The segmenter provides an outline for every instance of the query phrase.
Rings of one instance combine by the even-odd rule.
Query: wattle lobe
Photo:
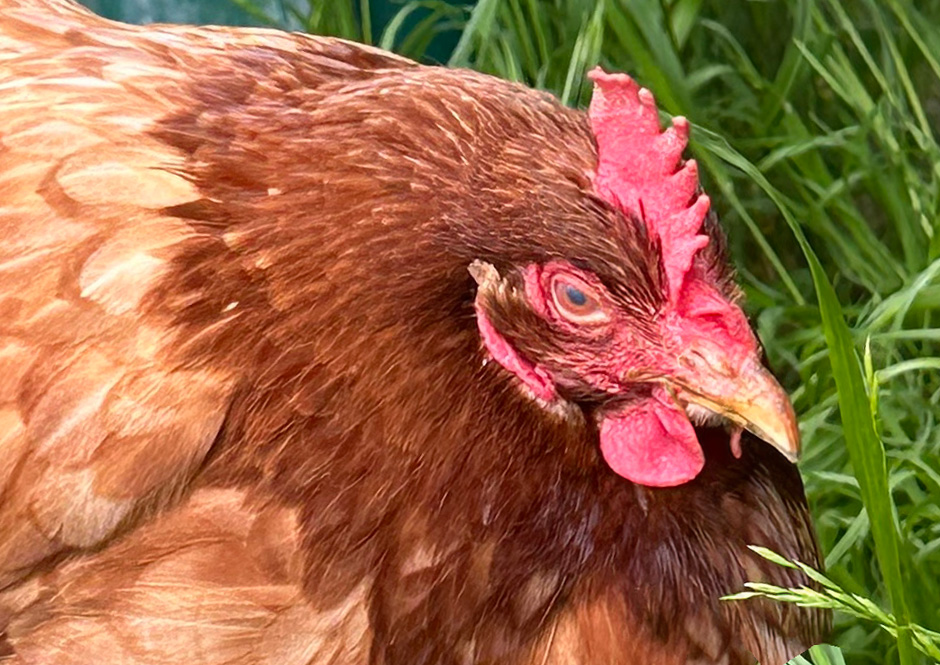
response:
[[[691,481],[701,472],[705,462],[704,455],[692,425],[684,411],[678,407],[662,389],[657,388],[649,399],[621,410],[605,415],[600,425],[600,447],[604,459],[615,473],[635,483],[652,487],[672,487]]]

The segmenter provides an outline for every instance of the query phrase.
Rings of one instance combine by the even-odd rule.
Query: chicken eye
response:
[[[567,319],[575,323],[592,323],[604,321],[607,317],[597,297],[593,294],[588,286],[567,278],[558,278],[553,282],[552,289],[553,300],[558,311]]]
[[[571,285],[566,285],[564,293],[566,299],[571,303],[579,307],[584,307],[587,303],[587,297],[584,292]]]

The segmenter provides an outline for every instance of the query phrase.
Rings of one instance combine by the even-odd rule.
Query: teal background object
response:
[[[228,0],[80,0],[95,13],[123,22],[143,24],[159,22],[164,23],[219,24],[228,25],[260,25],[257,21],[236,5]],[[257,4],[273,13],[278,11],[278,0],[267,0]]]
[[[160,23],[248,26],[271,26],[256,14],[250,13],[233,0],[78,0],[96,13],[114,20],[137,24]],[[250,0],[249,4],[258,12],[273,19],[277,27],[295,30],[303,30],[303,24],[287,10],[291,0]],[[378,36],[401,9],[403,5],[403,0],[370,0],[369,5],[373,34]],[[448,60],[458,41],[459,34],[454,31],[438,35],[423,54],[423,61],[444,63]],[[345,6],[349,4],[349,0],[295,0],[294,5],[300,12],[325,3],[326,9],[341,2]],[[429,14],[428,10],[419,10],[410,13],[402,28],[403,35]],[[470,5],[474,3],[454,0],[448,4],[459,6]]]

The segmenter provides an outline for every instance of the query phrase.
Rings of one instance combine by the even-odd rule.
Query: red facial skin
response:
[[[532,264],[524,270],[525,296],[532,310],[577,341],[583,352],[538,362],[523,358],[478,310],[480,334],[492,357],[516,375],[533,396],[548,403],[560,399],[558,387],[564,388],[561,370],[576,374],[584,386],[609,395],[614,406],[599,412],[598,423],[602,455],[616,473],[634,482],[655,487],[680,485],[696,477],[704,465],[704,457],[685,407],[682,384],[701,385],[709,394],[732,396],[738,388],[734,378],[758,355],[758,346],[742,311],[712,286],[693,276],[686,282],[682,297],[674,304],[668,302],[652,321],[622,309],[596,276],[559,260],[542,265]],[[574,314],[558,300],[559,286],[568,284],[583,292],[594,307]]]

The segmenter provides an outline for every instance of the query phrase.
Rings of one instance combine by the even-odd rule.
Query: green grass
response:
[[[840,611],[833,640],[841,649],[814,649],[814,663],[933,663],[920,643],[940,627],[940,431],[935,422],[940,413],[940,201],[940,0],[795,0],[791,2],[726,0],[482,0],[474,6],[456,7],[433,0],[403,3],[400,15],[382,30],[360,20],[368,0],[294,0],[293,18],[308,30],[370,41],[420,59],[439,33],[460,32],[451,62],[551,90],[568,104],[585,106],[591,93],[583,74],[595,64],[629,72],[655,93],[664,112],[685,115],[694,123],[693,150],[703,167],[703,178],[723,219],[759,331],[773,365],[792,394],[801,421],[806,455],[801,466],[834,589],[858,600],[856,611]],[[801,599],[780,591],[781,603]]]
[[[744,585],[749,590],[725,597],[725,601],[739,601],[761,596],[781,602],[795,603],[807,607],[827,608],[878,626],[896,640],[904,640],[906,644],[899,649],[909,649],[902,658],[912,659],[915,650],[936,661],[940,660],[940,633],[909,622],[885,611],[867,598],[847,592],[823,574],[803,563],[791,562],[764,548],[752,547],[754,551],[778,565],[801,570],[818,584],[816,588],[787,589],[763,583],[749,582]],[[796,664],[804,662],[797,658]]]

